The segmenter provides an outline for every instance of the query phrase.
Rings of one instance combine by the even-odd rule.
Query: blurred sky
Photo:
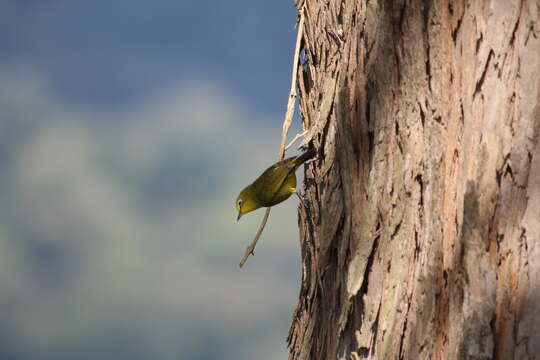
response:
[[[297,226],[297,200],[293,198],[273,209],[265,233],[244,269],[236,265],[258,227],[263,211],[245,216],[239,224],[235,220],[234,201],[239,190],[276,160],[282,119],[288,94],[294,44],[296,12],[292,1],[158,0],[77,1],[73,0],[2,0],[0,4],[0,281],[0,359],[189,359],[286,359],[285,341],[298,294],[300,265]]]

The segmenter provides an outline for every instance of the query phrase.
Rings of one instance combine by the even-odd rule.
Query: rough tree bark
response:
[[[302,113],[310,142],[322,153],[306,170],[306,210],[301,206],[299,222],[303,269],[300,297],[288,339],[291,359],[532,359],[540,357],[540,0],[431,1],[409,0],[296,0],[299,11],[305,10],[304,57],[299,79]]]

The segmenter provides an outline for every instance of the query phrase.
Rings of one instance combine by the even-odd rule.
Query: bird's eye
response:
[[[238,199],[237,204],[240,209],[242,206],[242,202],[243,204],[242,199]]]

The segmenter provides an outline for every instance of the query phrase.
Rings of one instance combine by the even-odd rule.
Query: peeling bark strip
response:
[[[306,210],[301,206],[299,222],[303,272],[299,301],[288,338],[291,359],[540,359],[540,0],[431,1],[377,0],[297,0],[297,8],[305,7],[304,63],[299,74],[300,106],[309,140],[322,152],[318,160],[306,167]]]

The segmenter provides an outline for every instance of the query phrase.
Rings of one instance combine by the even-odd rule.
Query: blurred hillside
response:
[[[187,59],[180,53],[172,54],[169,65],[165,64],[175,40],[160,36],[178,22],[198,36],[221,39],[220,47],[229,48],[239,29],[219,23],[214,28],[224,27],[223,38],[195,19],[181,23],[190,16],[162,0],[156,19],[145,15],[145,3],[121,1],[107,8],[108,2],[83,3],[63,1],[27,2],[9,1],[0,6],[2,21],[0,76],[0,292],[0,359],[277,359],[286,357],[285,339],[298,292],[299,270],[295,198],[275,208],[255,255],[241,271],[236,265],[256,230],[263,212],[254,213],[235,222],[234,200],[239,190],[277,159],[282,114],[287,96],[289,66],[273,69],[283,75],[278,87],[273,79],[260,92],[265,104],[251,102],[250,90],[259,79],[233,68],[234,78],[196,77],[197,59],[210,53]],[[287,16],[287,46],[270,50],[287,59],[292,51],[294,13],[289,6],[279,10]],[[248,23],[262,17],[267,6],[263,0],[242,16]],[[186,40],[176,33],[175,38],[186,49],[199,49],[201,39]],[[172,62],[182,57],[192,75],[172,70]],[[243,57],[231,50],[226,66]],[[199,12],[190,1],[177,6]],[[153,75],[156,60],[164,74]],[[235,11],[226,10],[232,20],[242,4],[238,4]],[[130,8],[127,18],[119,17],[126,8]],[[178,17],[160,19],[168,13]],[[274,77],[263,73],[261,79]],[[273,56],[264,61],[278,61]]]

